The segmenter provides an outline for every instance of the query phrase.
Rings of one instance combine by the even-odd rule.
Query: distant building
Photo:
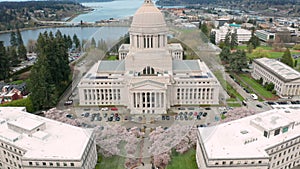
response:
[[[22,99],[25,94],[26,96],[27,92],[25,91],[26,85],[25,83],[17,85],[13,85],[7,84],[2,83],[1,85],[0,83],[0,104],[7,103],[16,100]]]
[[[25,108],[7,107],[0,107],[0,168],[7,169],[56,169],[66,168],[71,169],[91,169],[95,167],[97,160],[96,146],[94,139],[93,131],[69,125],[59,122],[38,116],[25,112]]]
[[[262,78],[264,83],[268,82],[268,83],[272,82],[275,86],[274,89],[278,95],[282,97],[295,96],[300,96],[300,72],[297,71],[283,63],[277,60],[273,59],[263,58],[259,58],[261,59],[255,59],[253,62],[253,69],[252,76],[253,78],[258,79]]]
[[[215,33],[215,42],[218,44],[223,41],[225,41],[226,34],[229,32],[234,33],[236,30],[237,35],[237,39],[239,43],[244,43],[249,41],[251,37],[252,36],[251,31],[245,29],[239,28],[241,27],[235,24],[234,26],[230,26],[225,24],[225,25],[221,27],[218,29],[212,29],[211,33]]]
[[[261,40],[265,42],[272,41],[276,40],[275,39],[275,32],[268,31],[264,30],[256,30],[255,32],[255,36],[257,37]]]
[[[295,105],[292,107],[286,107],[272,110],[251,116],[214,126],[201,128],[198,128],[198,137],[196,153],[196,159],[199,169],[289,169],[300,165],[300,118],[299,113],[300,109],[300,105]]]

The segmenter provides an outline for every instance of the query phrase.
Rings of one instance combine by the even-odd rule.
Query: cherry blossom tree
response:
[[[75,126],[80,126],[80,121],[76,119],[72,119],[67,117],[68,114],[70,114],[70,110],[69,109],[67,110],[59,110],[55,108],[53,108],[49,110],[44,112],[45,117],[50,119],[65,123]]]
[[[256,114],[257,112],[253,110],[245,108],[235,108],[233,109],[227,112],[229,113],[226,114],[226,118],[221,121],[222,122],[228,122],[234,120],[235,120],[246,117],[252,115]]]

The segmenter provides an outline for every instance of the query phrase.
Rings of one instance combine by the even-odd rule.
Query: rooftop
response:
[[[285,64],[277,60],[273,59],[263,58],[258,58],[260,59],[255,59],[254,62],[258,64],[272,72],[272,73],[280,79],[284,81],[284,82],[288,82],[294,80],[300,79],[300,72],[297,71]]]
[[[125,64],[124,60],[119,60],[109,61],[103,60],[105,61],[100,61],[98,69],[98,72],[116,72],[125,71]]]
[[[25,150],[24,158],[29,158],[50,160],[55,159],[81,159],[86,146],[92,134],[92,130],[82,129],[78,127],[73,126],[52,120],[31,114],[22,110],[25,108],[7,107],[0,107],[0,119],[5,119],[5,121],[2,120],[0,124],[0,139],[10,143],[24,150]],[[17,132],[8,127],[10,123],[22,128],[31,129],[38,125],[45,123],[46,127],[43,131],[37,131],[31,135],[25,134],[27,133]],[[74,141],[75,137],[76,135],[76,141]]]
[[[265,158],[269,156],[265,151],[266,149],[293,138],[299,135],[300,125],[296,123],[300,122],[299,110],[300,112],[300,105],[297,106],[280,108],[271,110],[258,114],[218,125],[204,128],[199,128],[201,138],[204,143],[205,150],[207,154],[210,159],[217,159],[240,158]],[[282,131],[278,135],[267,138],[264,135],[263,129],[250,123],[255,122],[268,129],[278,127],[284,127],[290,123],[295,123],[294,128],[290,129],[286,132]]]

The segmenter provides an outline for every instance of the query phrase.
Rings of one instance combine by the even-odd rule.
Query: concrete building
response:
[[[167,40],[168,30],[163,15],[155,6],[151,0],[146,0],[142,6],[133,17],[133,21],[129,30],[130,42],[132,43],[122,45],[119,50],[119,61],[100,61],[91,68],[81,80],[78,86],[79,90],[79,97],[80,105],[85,106],[106,105],[120,105],[125,106],[130,109],[131,113],[136,114],[150,113],[153,114],[164,114],[169,107],[176,105],[184,105],[219,104],[219,88],[220,86],[216,78],[203,61],[197,60],[183,60],[183,49],[181,45],[177,43],[168,45]]]
[[[196,155],[197,164],[199,169],[231,169],[235,168],[242,169],[289,169],[300,165],[300,118],[299,113],[300,109],[300,105],[294,105],[291,107],[282,107],[258,114],[218,125],[204,128],[199,128]]]
[[[258,59],[253,60],[253,69],[252,76],[254,79],[258,79],[262,78],[263,79],[263,83],[270,82],[274,84],[274,89],[279,96],[283,97],[296,96],[300,96],[300,72],[297,71],[283,63],[274,59],[262,58]]]
[[[264,30],[256,30],[255,32],[255,36],[259,38],[261,40],[265,42],[272,41],[276,40],[275,39],[275,34],[276,36],[275,32],[268,31]]]
[[[251,37],[252,36],[251,31],[237,27],[231,27],[227,24],[223,25],[225,26],[222,26],[218,29],[212,29],[211,33],[215,33],[215,41],[218,45],[221,41],[225,41],[226,34],[229,32],[233,33],[236,32],[237,34],[237,39],[239,43],[245,43],[249,41]]]
[[[0,109],[0,168],[7,169],[41,169],[50,168],[60,169],[65,168],[72,169],[70,168],[79,169],[91,169],[95,167],[97,160],[96,146],[94,140],[93,130],[83,129],[45,118],[25,112],[25,108],[15,107],[4,107]]]

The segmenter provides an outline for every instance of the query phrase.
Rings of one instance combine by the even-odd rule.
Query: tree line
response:
[[[18,28],[16,32],[11,32],[10,39],[10,46],[6,48],[3,41],[0,41],[0,72],[1,72],[0,76],[0,80],[4,80],[6,81],[9,79],[10,75],[10,68],[13,67],[14,67],[20,64],[20,62],[27,59],[27,55],[26,57],[27,52],[26,48],[24,45],[22,37],[20,32]]]
[[[68,45],[60,31],[57,31],[54,36],[52,32],[40,33],[37,42],[36,49],[38,57],[38,61],[34,65],[31,70],[28,87],[31,93],[30,98],[33,104],[34,109],[38,110],[50,108],[56,105],[60,96],[64,91],[69,84],[71,80],[71,70],[69,65],[68,56]]]

